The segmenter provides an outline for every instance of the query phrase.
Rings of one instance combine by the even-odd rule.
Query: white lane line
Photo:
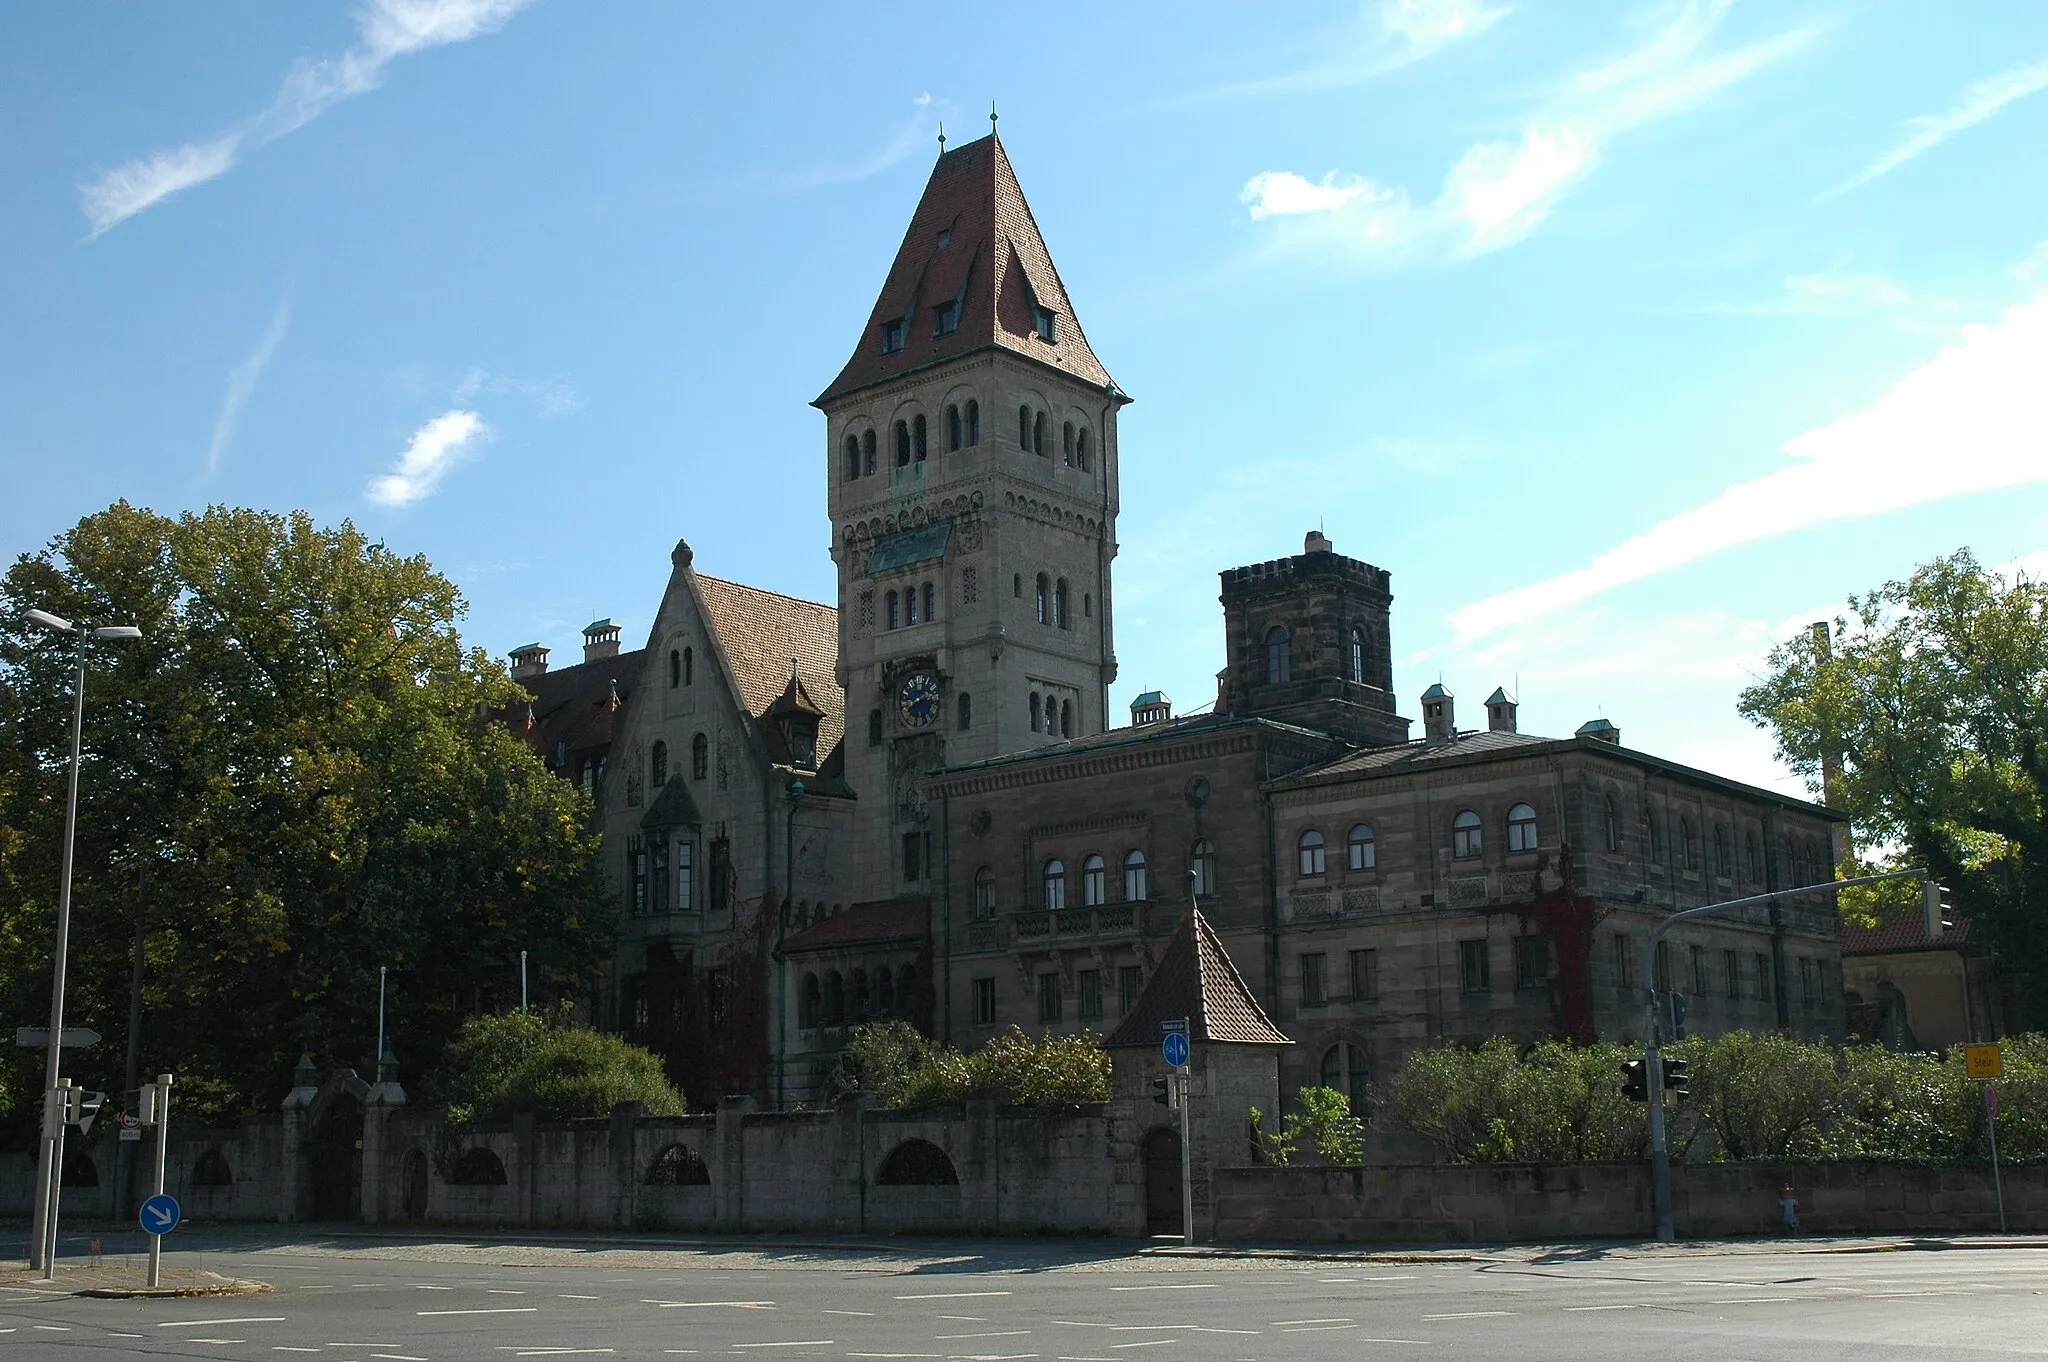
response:
[[[413,1289],[436,1291],[453,1291],[455,1288],[443,1285],[413,1284]]]
[[[67,1332],[71,1331],[71,1326],[56,1326],[39,1324],[30,1326],[33,1329],[42,1331],[59,1332]]]
[[[1517,1313],[1506,1311],[1472,1311],[1437,1314],[1427,1314],[1421,1317],[1425,1320],[1444,1320],[1489,1317],[1509,1316]]]
[[[382,1359],[386,1362],[429,1362],[426,1358],[410,1355],[387,1353],[373,1353],[369,1356],[376,1359]]]
[[[525,1290],[509,1289],[487,1289],[487,1294],[514,1294],[512,1295],[526,1294]]]
[[[941,1354],[922,1353],[887,1352],[849,1352],[848,1356],[854,1358],[883,1359],[936,1359],[945,1356]]]
[[[571,1293],[557,1293],[560,1298],[567,1299],[594,1301],[602,1299],[601,1297],[595,1295],[591,1295]]]
[[[1196,1332],[1254,1336],[1260,1335],[1261,1331],[1255,1330],[1230,1329],[1221,1327],[1193,1325],[1186,1327],[1191,1331]]]
[[[893,1298],[900,1301],[1006,1297],[1012,1295],[1012,1291],[1001,1290],[997,1291],[982,1291],[914,1294],[908,1295],[898,1295]]]
[[[1431,1346],[1434,1341],[1397,1338],[1359,1337],[1352,1341],[1362,1343],[1390,1344],[1414,1346]]]
[[[1281,1329],[1283,1333],[1338,1331],[1356,1329],[1357,1325],[1349,1323],[1339,1324],[1304,1326]]]
[[[286,1317],[243,1317],[159,1322],[156,1327],[163,1328],[205,1327],[221,1325],[280,1322],[285,1322]]]
[[[1747,1298],[1731,1298],[1715,1300],[1711,1300],[1705,1303],[1719,1305],[1754,1303],[1782,1303],[1792,1301],[1792,1297],[1751,1297]]]
[[[829,1309],[824,1309],[821,1313],[836,1315],[866,1317],[871,1317],[877,1312]],[[855,1356],[926,1356],[921,1354],[849,1354]]]
[[[987,1317],[981,1317],[946,1315],[936,1315],[938,1319],[955,1322],[988,1322]]]
[[[457,1316],[520,1313],[537,1313],[537,1307],[494,1307],[492,1308],[479,1308],[421,1311],[415,1311],[416,1316],[424,1317],[433,1316]]]
[[[750,1301],[669,1301],[650,1299],[643,1299],[641,1303],[654,1305],[660,1308],[723,1308],[768,1309],[775,1308],[775,1302],[762,1300]]]
[[[942,1335],[934,1336],[934,1341],[949,1341],[978,1338],[1014,1336],[1028,1335],[1031,1331],[1027,1330],[1011,1330],[1007,1331],[988,1331],[950,1335]]]
[[[1178,1343],[1181,1339],[1175,1338],[1165,1338],[1109,1345],[1112,1350],[1132,1349],[1153,1346]]]
[[[138,1334],[109,1331],[106,1336],[111,1338],[140,1339],[146,1336]],[[10,1329],[3,1332],[11,1332],[14,1331]]]
[[[1270,1322],[1272,1327],[1320,1325],[1353,1323],[1351,1317],[1328,1317]]]
[[[519,1349],[500,1346],[499,1351],[512,1351],[517,1357],[541,1357],[595,1354],[612,1354],[616,1349],[609,1347],[553,1347],[529,1349]]]
[[[321,1350],[316,1348],[287,1345],[275,1345],[271,1350],[299,1353],[317,1353]]]
[[[1633,1303],[1597,1305],[1570,1307],[1563,1307],[1565,1312],[1588,1312],[1622,1310],[1637,1308]]]
[[[731,1346],[736,1349],[831,1346],[836,1340],[825,1339],[823,1340],[806,1340],[736,1343]]]
[[[246,1340],[229,1338],[189,1338],[186,1342],[198,1344],[237,1345],[247,1342]]]
[[[1112,1286],[1106,1289],[1115,1292],[1127,1292],[1161,1290],[1187,1290],[1212,1289],[1220,1284],[1210,1283],[1200,1283],[1196,1284],[1169,1284],[1130,1286]]]

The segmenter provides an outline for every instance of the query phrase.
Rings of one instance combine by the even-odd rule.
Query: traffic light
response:
[[[68,1087],[64,1090],[62,1115],[65,1122],[79,1127],[81,1135],[88,1134],[98,1112],[105,1100],[106,1093]]]
[[[1639,1059],[1625,1061],[1621,1066],[1623,1077],[1621,1089],[1622,1095],[1629,1100],[1647,1102],[1648,1097],[1646,1073],[1643,1061]]]
[[[1685,995],[1674,990],[1665,995],[1667,1005],[1668,1039],[1682,1039],[1686,1038],[1685,1023],[1687,1012],[1687,1001]]]
[[[1176,1109],[1178,1105],[1176,1099],[1176,1086],[1172,1077],[1162,1077],[1152,1080],[1153,1100],[1160,1105]]]
[[[1939,941],[1953,924],[1953,913],[1950,889],[1929,879],[1923,882],[1923,926],[1927,941]]]
[[[1664,1091],[1675,1094],[1681,1103],[1689,1098],[1688,1063],[1685,1059],[1663,1058],[1662,1063],[1662,1079]]]

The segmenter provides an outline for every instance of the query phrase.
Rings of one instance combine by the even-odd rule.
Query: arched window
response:
[[[1133,849],[1127,853],[1124,859],[1124,897],[1126,901],[1137,902],[1148,900],[1149,892],[1146,859],[1142,850]]]
[[[919,414],[913,420],[913,457],[916,462],[925,462],[927,455],[927,425],[925,416]]]
[[[900,1008],[906,1017],[914,1016],[917,997],[915,968],[909,964],[898,968],[896,985]]]
[[[708,773],[708,739],[706,734],[700,732],[693,737],[691,758],[692,778],[700,781],[706,778]]]
[[[201,1153],[195,1162],[191,1176],[192,1184],[197,1187],[230,1186],[233,1182],[231,1169],[220,1149],[208,1148]]]
[[[1036,733],[1040,730],[1041,722],[1041,696],[1036,692],[1032,692],[1029,697],[1030,715],[1030,731]]]
[[[1349,679],[1355,683],[1363,684],[1366,680],[1365,669],[1365,639],[1363,630],[1355,627],[1350,631],[1348,645],[1348,657]]]
[[[1204,839],[1194,843],[1190,853],[1190,877],[1193,893],[1200,897],[1213,896],[1216,892],[1217,864],[1215,851],[1211,843]]]
[[[1319,1069],[1319,1085],[1343,1093],[1349,1102],[1352,1116],[1362,1118],[1368,1114],[1367,1100],[1369,1092],[1369,1072],[1364,1048],[1354,1042],[1339,1042],[1324,1053]]]
[[[1038,412],[1034,418],[1032,447],[1034,453],[1042,457],[1049,457],[1049,423],[1044,412]]]
[[[1470,809],[1460,811],[1453,819],[1453,857],[1459,859],[1470,859],[1479,857],[1483,848],[1483,825],[1479,815]]]
[[[961,413],[957,405],[949,404],[946,410],[947,434],[947,445],[949,453],[961,449],[963,436]]]
[[[1326,873],[1324,836],[1317,829],[1308,829],[1301,833],[1297,845],[1299,874],[1304,877],[1321,876]]]
[[[1682,868],[1691,871],[1699,868],[1698,842],[1696,829],[1689,816],[1681,816],[1680,831],[1681,844],[1680,851]]]
[[[1619,852],[1621,848],[1621,837],[1617,811],[1613,798],[1609,796],[1604,800],[1603,823],[1604,845],[1607,852]]]
[[[1525,803],[1516,803],[1509,811],[1507,819],[1507,849],[1510,854],[1537,851],[1538,837],[1537,819],[1533,807]]]
[[[1714,858],[1716,875],[1723,878],[1732,877],[1734,871],[1732,847],[1726,825],[1717,823],[1714,829]]]
[[[879,709],[871,709],[868,724],[870,746],[879,746],[883,740],[883,723],[882,714]]]
[[[709,1186],[711,1181],[708,1168],[700,1154],[684,1145],[673,1143],[661,1151],[649,1168],[646,1180],[649,1185],[672,1186]]]
[[[682,651],[682,682],[685,687],[693,685],[693,648],[686,646]]]
[[[1040,573],[1035,578],[1035,613],[1037,622],[1043,625],[1049,622],[1050,608],[1050,582],[1046,574]]]
[[[1070,421],[1064,423],[1062,443],[1063,453],[1063,463],[1069,467],[1073,467],[1075,463],[1076,449],[1076,433],[1074,424]]]
[[[1022,599],[1022,582],[1021,573],[1013,574],[1013,597]]]
[[[819,1025],[822,1002],[822,989],[818,976],[814,973],[806,973],[803,981],[799,1020],[800,1029],[813,1029]]]
[[[858,437],[850,434],[845,439],[845,478],[850,481],[860,477],[860,447]]]
[[[1663,855],[1661,828],[1654,809],[1646,803],[1642,807],[1641,819],[1645,844],[1648,851],[1648,858],[1651,863],[1659,863]]]
[[[863,475],[873,475],[877,470],[877,437],[875,431],[870,429],[862,436],[863,456]]]
[[[936,618],[936,601],[934,583],[928,582],[923,585],[924,617],[928,622]]]
[[[824,1011],[822,1021],[826,1026],[839,1026],[844,1024],[846,1017],[846,999],[844,981],[839,971],[830,971],[826,978],[824,988]]]
[[[868,976],[863,969],[856,968],[853,972],[849,1000],[851,1021],[857,1024],[867,1021],[870,1012],[871,998]]]
[[[665,786],[668,778],[668,750],[665,742],[658,740],[651,745],[650,784],[654,787]]]
[[[966,443],[969,447],[978,445],[980,436],[979,409],[977,400],[970,400],[967,405],[966,422]]]
[[[1018,416],[1019,423],[1018,440],[1020,447],[1026,452],[1030,452],[1032,445],[1032,413],[1028,405],[1020,405]]]
[[[1376,848],[1373,828],[1367,824],[1361,823],[1352,826],[1347,836],[1348,856],[1348,868],[1353,871],[1372,870],[1376,865]]]
[[[886,628],[895,629],[901,626],[901,605],[898,592],[891,590],[885,595],[885,610]]]
[[[1755,832],[1745,832],[1745,857],[1746,877],[1750,883],[1761,883],[1763,876],[1762,862]]]
[[[1071,700],[1062,700],[1060,711],[1060,727],[1061,735],[1069,738],[1073,736],[1072,705]]]
[[[1092,618],[1093,613],[1092,608],[1092,593],[1084,593],[1084,618]]]
[[[970,729],[972,725],[972,714],[971,693],[961,692],[958,697],[957,704],[958,728],[963,731]]]
[[[888,967],[878,967],[874,977],[875,1008],[877,1015],[885,1018],[895,1015],[896,1007],[893,978]]]
[[[669,663],[670,685],[671,689],[678,688],[681,684],[682,669],[680,652],[673,649],[669,655]]]
[[[1071,628],[1069,613],[1069,588],[1065,578],[1057,580],[1052,600],[1052,623],[1059,628]]]
[[[1090,854],[1084,860],[1082,874],[1082,901],[1084,906],[1099,906],[1106,901],[1106,863],[1099,854]]]
[[[989,866],[981,866],[974,874],[974,905],[975,915],[980,918],[994,917],[997,905],[995,874]]]
[[[921,1139],[910,1139],[893,1149],[882,1164],[876,1178],[877,1186],[957,1186],[959,1182],[957,1172],[948,1156],[939,1147]]]
[[[1281,684],[1291,681],[1291,640],[1289,632],[1285,627],[1275,626],[1265,635],[1266,659],[1266,684]]]
[[[1091,471],[1090,437],[1088,429],[1084,427],[1079,430],[1077,438],[1077,460],[1079,468],[1084,472]]]
[[[1066,905],[1064,864],[1059,858],[1052,858],[1045,863],[1042,874],[1043,907],[1049,910],[1063,909]]]
[[[903,596],[905,625],[916,625],[919,621],[919,600],[917,588],[913,586],[904,591]]]

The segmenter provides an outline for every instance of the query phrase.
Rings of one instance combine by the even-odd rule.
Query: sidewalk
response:
[[[200,1297],[260,1294],[273,1289],[266,1283],[230,1278],[205,1269],[162,1267],[159,1288],[146,1287],[146,1254],[122,1254],[75,1260],[60,1257],[54,1279],[46,1281],[39,1270],[28,1268],[20,1259],[0,1264],[0,1298],[66,1296],[114,1297]]]

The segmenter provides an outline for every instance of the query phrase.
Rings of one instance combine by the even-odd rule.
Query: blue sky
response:
[[[0,552],[22,553],[119,496],[169,512],[224,501],[346,518],[447,570],[472,602],[466,635],[497,653],[535,637],[574,658],[581,624],[608,614],[642,637],[681,535],[705,572],[830,600],[822,417],[807,406],[851,352],[928,170],[940,120],[956,140],[985,132],[989,101],[1092,344],[1125,389],[1115,705],[1152,686],[1199,706],[1222,659],[1215,571],[1297,551],[1308,527],[1394,574],[1396,678],[1405,711],[1441,675],[1472,725],[1495,684],[1520,685],[1525,729],[1559,735],[1603,714],[1635,745],[1731,775],[1797,788],[1732,706],[1774,638],[1928,557],[1969,544],[1988,562],[2048,566],[2048,15],[2040,5],[1513,3],[1463,0],[1276,6],[723,6],[499,0],[377,0],[346,5],[8,6],[0,24]]]

